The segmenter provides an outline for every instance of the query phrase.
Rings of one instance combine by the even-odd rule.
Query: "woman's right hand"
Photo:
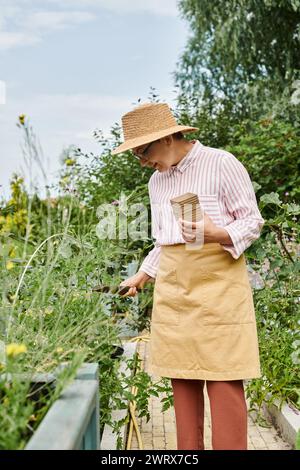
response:
[[[135,296],[137,292],[137,288],[141,288],[142,289],[147,282],[154,282],[154,278],[142,271],[138,271],[136,274],[122,281],[119,285],[122,286],[130,286],[130,289],[122,296]]]

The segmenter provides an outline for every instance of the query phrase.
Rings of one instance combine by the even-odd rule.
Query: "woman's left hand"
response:
[[[192,222],[179,218],[179,224],[183,238],[187,242],[193,243],[196,239],[201,239],[201,233],[202,237],[203,243],[212,242],[217,242],[218,232],[220,228],[216,226],[210,217],[203,211],[204,220],[197,222]]]

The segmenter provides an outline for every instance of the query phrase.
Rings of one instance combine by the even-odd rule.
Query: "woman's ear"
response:
[[[165,145],[170,145],[172,143],[173,137],[172,135],[168,135],[163,137],[159,139],[157,140],[159,140],[163,143],[167,144]]]

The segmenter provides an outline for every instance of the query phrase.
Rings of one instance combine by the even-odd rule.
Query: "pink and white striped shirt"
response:
[[[194,145],[179,163],[166,171],[160,172],[156,170],[151,176],[148,183],[152,219],[151,230],[152,236],[155,240],[154,247],[145,258],[139,269],[155,278],[157,273],[159,261],[161,245],[180,243],[186,243],[181,234],[179,225],[173,213],[170,198],[175,197],[187,192],[197,193],[202,208],[217,226],[223,227],[229,234],[233,244],[221,244],[222,248],[228,251],[236,260],[260,235],[261,229],[265,222],[260,213],[252,183],[246,168],[234,155],[227,151],[205,146],[199,140],[195,139],[191,141]]]

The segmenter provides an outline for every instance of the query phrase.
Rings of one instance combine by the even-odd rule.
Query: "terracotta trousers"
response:
[[[209,398],[211,415],[212,437],[212,446],[213,450],[247,450],[247,406],[244,391],[243,380],[219,381],[214,381],[206,380],[207,393]],[[173,392],[177,434],[177,448],[181,450],[204,450],[204,380],[194,379],[183,379],[171,378]]]

